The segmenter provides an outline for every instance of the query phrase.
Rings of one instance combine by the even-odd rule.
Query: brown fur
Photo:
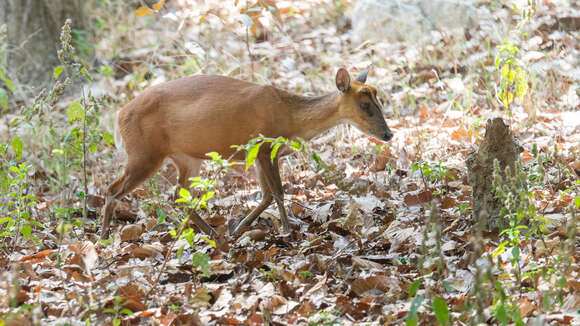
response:
[[[390,132],[380,112],[370,117],[357,106],[361,100],[378,104],[375,97],[363,94],[362,89],[367,88],[375,94],[377,90],[358,81],[350,81],[347,71],[340,69],[336,79],[351,86],[344,92],[336,91],[322,96],[308,97],[293,94],[271,86],[260,85],[223,76],[203,75],[192,76],[168,82],[149,88],[119,111],[117,119],[118,126],[128,158],[124,174],[112,183],[107,190],[101,237],[107,238],[115,201],[133,189],[158,170],[165,158],[171,157],[179,170],[179,183],[185,187],[190,174],[199,170],[199,163],[196,168],[189,168],[188,157],[204,159],[207,152],[217,152],[227,158],[235,152],[231,145],[244,144],[261,134],[267,137],[282,136],[286,138],[300,137],[308,139],[342,122],[350,121],[360,130],[382,139]],[[283,204],[283,195],[277,160],[272,163],[267,150],[261,150],[257,160],[260,172],[259,176],[264,196],[260,205],[245,218],[235,230],[252,222],[274,199],[278,204],[284,231],[290,230]],[[196,224],[205,232],[214,235],[215,231],[200,218],[193,217]]]

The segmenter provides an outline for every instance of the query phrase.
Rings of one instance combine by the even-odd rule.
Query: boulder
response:
[[[480,8],[476,7],[482,0],[359,0],[355,6],[352,21],[355,42],[361,43],[367,40],[380,41],[414,41],[429,35],[431,31],[438,30],[456,34],[463,37],[465,28],[473,28],[477,26],[479,18],[484,15],[489,16],[491,12],[485,7]]]

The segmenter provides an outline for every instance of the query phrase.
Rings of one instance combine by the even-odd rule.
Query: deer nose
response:
[[[382,140],[386,142],[392,139],[393,137],[393,133],[391,131],[387,131],[382,138]]]

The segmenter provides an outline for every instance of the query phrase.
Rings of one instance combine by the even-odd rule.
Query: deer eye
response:
[[[370,108],[370,103],[368,102],[359,102],[358,104],[360,108],[364,110],[367,115],[372,116],[372,112]]]

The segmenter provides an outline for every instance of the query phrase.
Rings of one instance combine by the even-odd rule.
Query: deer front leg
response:
[[[265,169],[259,164],[258,168],[260,185],[261,185],[262,193],[263,197],[260,203],[250,214],[240,221],[238,225],[231,232],[232,235],[236,235],[240,230],[246,226],[251,224],[271,203],[273,198],[272,193],[267,183],[265,173]]]
[[[267,176],[272,193],[277,204],[284,233],[291,233],[291,228],[284,205],[284,194],[281,180],[279,172],[278,157],[275,158],[273,162],[270,161],[270,156],[269,154],[267,160],[272,163],[271,167]]]

